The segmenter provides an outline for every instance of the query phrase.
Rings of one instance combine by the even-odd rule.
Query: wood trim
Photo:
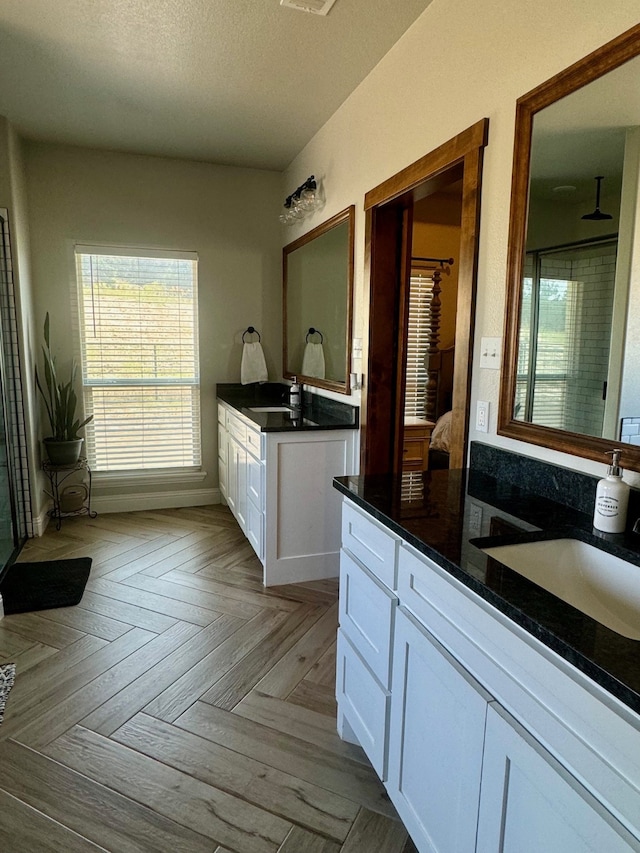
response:
[[[410,193],[418,189],[419,185],[445,171],[464,159],[467,153],[487,145],[489,118],[484,118],[473,125],[365,194],[364,211],[400,198],[403,194]]]
[[[516,105],[516,114],[509,232],[503,357],[497,433],[507,437],[604,463],[604,454],[616,440],[598,438],[514,420],[512,416],[517,376],[517,359],[521,305],[521,285],[526,239],[532,130],[535,113],[622,65],[640,54],[640,23],[519,98]],[[640,472],[640,450],[625,447],[623,458],[624,467]]]
[[[284,378],[291,379],[295,376],[300,382],[309,386],[317,387],[343,394],[351,394],[350,379],[353,327],[354,248],[355,244],[355,205],[351,205],[284,247],[282,251],[283,287],[282,294],[283,328],[282,361]],[[345,381],[329,380],[306,376],[299,373],[295,374],[288,370],[287,316],[288,255],[344,222],[348,222],[348,251],[346,304]]]
[[[394,468],[393,414],[396,408],[395,367],[396,344],[398,337],[398,279],[399,249],[402,237],[402,207],[397,204],[369,210],[366,215],[365,264],[365,279],[369,284],[369,292],[365,294],[365,321],[368,325],[368,332],[363,349],[363,359],[367,366],[366,385],[363,389],[361,408],[361,472],[366,473],[387,473]]]
[[[471,388],[471,368],[473,352],[477,270],[480,220],[480,195],[484,149],[480,147],[468,152],[464,159],[464,167],[460,246],[460,256],[458,264],[458,286],[455,345],[450,468],[464,468],[469,429]]]
[[[606,73],[619,67],[639,54],[640,23],[631,28],[552,77],[518,99],[517,106],[525,105],[528,111],[534,113],[570,94],[602,76]]]
[[[488,119],[483,119],[365,195],[365,324],[370,331],[362,354],[368,369],[361,410],[361,470],[364,475],[399,470],[397,459],[401,445],[398,426],[398,395],[396,367],[399,355],[399,316],[401,293],[399,270],[402,256],[402,225],[404,213],[417,200],[432,190],[433,179],[463,175],[463,196],[458,286],[459,290],[453,404],[454,438],[460,444],[452,455],[451,467],[463,467],[469,428],[469,408],[476,281],[482,159],[482,151],[488,140]]]

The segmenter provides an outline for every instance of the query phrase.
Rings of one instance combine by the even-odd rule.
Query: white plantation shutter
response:
[[[430,320],[430,312],[433,284],[432,271],[424,271],[420,273],[413,271],[410,279],[406,377],[405,400],[405,417],[425,417],[425,402],[427,375],[425,359],[429,342]]]
[[[197,302],[197,258],[196,254],[82,246],[76,246],[83,386],[86,415],[93,414],[94,418],[85,431],[89,463],[95,471],[126,471],[199,467],[201,463]]]

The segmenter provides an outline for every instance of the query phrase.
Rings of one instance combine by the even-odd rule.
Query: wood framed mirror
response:
[[[505,332],[498,433],[515,439],[603,462],[606,451],[617,445],[623,448],[623,466],[640,472],[640,344],[637,325],[640,314],[640,24],[517,100],[508,257]]]
[[[355,206],[351,206],[283,248],[283,376],[289,379],[295,378],[305,384],[345,394],[350,394],[350,369],[351,357]]]

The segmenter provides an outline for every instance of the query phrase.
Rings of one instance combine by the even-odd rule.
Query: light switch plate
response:
[[[500,369],[501,352],[502,344],[502,338],[498,337],[481,337],[480,367],[492,369]]]

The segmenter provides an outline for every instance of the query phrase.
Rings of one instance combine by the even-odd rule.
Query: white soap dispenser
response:
[[[612,464],[609,466],[607,476],[599,481],[597,485],[593,521],[593,526],[598,530],[609,533],[621,533],[625,529],[630,488],[622,479],[622,470],[619,463],[621,452],[620,448],[606,452],[612,456]]]
[[[295,409],[299,409],[301,405],[301,388],[296,376],[292,376],[292,384],[289,389],[289,405]]]

